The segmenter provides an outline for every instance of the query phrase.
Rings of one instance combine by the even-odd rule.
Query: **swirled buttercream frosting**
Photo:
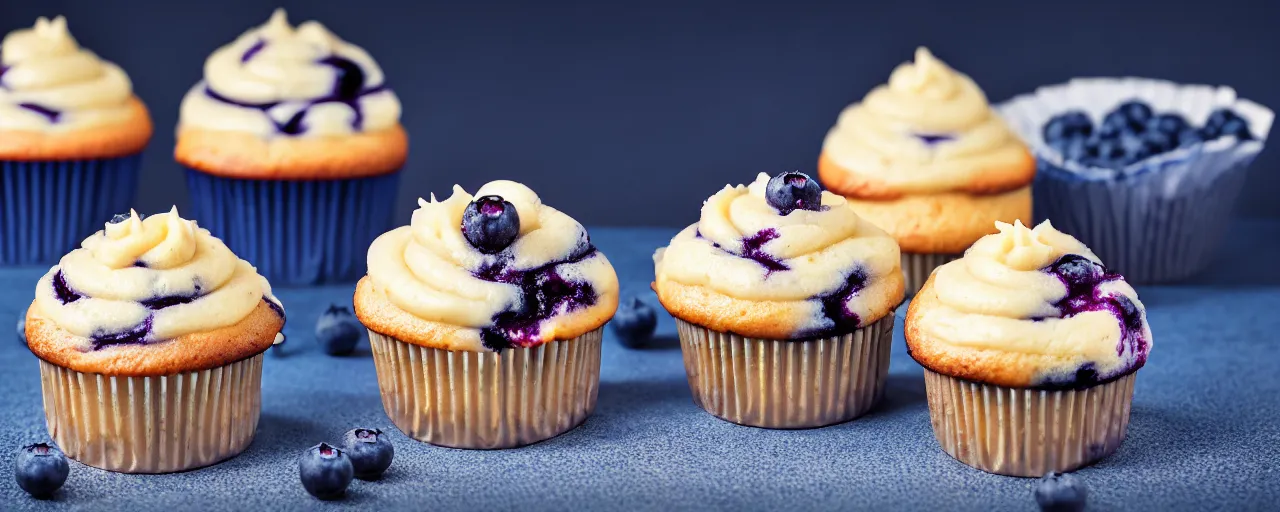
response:
[[[33,27],[10,32],[0,44],[0,130],[62,132],[118,123],[130,119],[134,108],[130,102],[133,95],[130,79],[119,67],[80,47],[68,30],[65,18],[60,16],[50,20],[40,17]]]
[[[448,200],[419,200],[419,208],[413,213],[411,224],[385,233],[375,240],[368,252],[369,279],[374,293],[382,295],[395,309],[421,321],[446,326],[452,341],[426,341],[474,351],[536,346],[540,343],[579,336],[578,325],[584,317],[603,318],[599,324],[611,317],[617,303],[618,280],[607,258],[592,245],[584,227],[566,214],[544,204],[534,192],[522,184],[509,181],[493,181],[480,188],[474,197],[456,185]]]
[[[772,179],[782,185],[770,185],[771,178],[763,173],[750,185],[727,186],[704,202],[699,221],[683,230],[655,254],[655,288],[669,311],[687,321],[748,336],[807,339],[848,333],[888,315],[903,299],[903,282],[898,244],[889,235],[858,216],[843,197],[822,190],[804,174],[788,173]],[[799,193],[812,186],[812,200],[807,204],[790,193],[773,190],[786,184],[789,179]],[[698,303],[707,297],[724,304],[711,312]],[[693,289],[693,294],[681,293]]]
[[[181,218],[175,208],[169,212],[143,218],[133,212],[115,217],[105,228],[84,241],[81,247],[68,253],[37,284],[34,308],[64,331],[85,342],[84,350],[98,350],[121,344],[149,344],[235,325],[250,315],[264,301],[283,318],[283,307],[272,294],[268,282],[247,262],[238,258],[219,240],[192,221]]]
[[[982,90],[967,76],[957,72],[935,57],[926,48],[918,48],[914,62],[903,63],[893,71],[887,84],[876,87],[859,102],[845,108],[824,141],[823,154],[839,166],[873,178],[900,192],[931,193],[955,190],[982,178],[983,174],[994,169],[1025,166],[1029,159],[1025,146],[990,106]]]
[[[397,96],[387,87],[385,76],[378,65],[363,49],[342,40],[315,21],[304,22],[295,28],[290,25],[283,9],[277,9],[266,24],[248,31],[231,43],[216,50],[205,62],[203,79],[188,92],[181,105],[180,126],[214,130],[248,133],[264,138],[282,137],[336,136],[387,129],[398,125],[401,108]]]
[[[937,268],[932,278],[931,290],[908,321],[926,343],[939,344],[944,348],[976,350],[980,358],[995,358],[1028,380],[1012,384],[1031,386],[1087,386],[1115,379],[1143,366],[1153,343],[1143,304],[1132,287],[1121,276],[1108,270],[1088,248],[1046,221],[1031,230],[1021,224],[996,223],[999,232],[982,238],[960,259]],[[934,361],[924,360],[922,364],[929,367]]]

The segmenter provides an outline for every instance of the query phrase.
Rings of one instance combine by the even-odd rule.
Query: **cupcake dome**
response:
[[[191,88],[182,101],[176,157],[180,163],[214,175],[260,179],[302,179],[345,178],[386,174],[399,169],[407,154],[407,140],[399,122],[400,104],[377,63],[361,48],[340,39],[314,20],[291,28],[283,9],[278,9],[266,24],[247,31],[231,43],[216,50],[204,63],[204,79]]]
[[[63,17],[39,18],[33,27],[10,32],[0,44],[0,195],[8,204],[0,213],[0,263],[23,264],[52,262],[76,245],[102,219],[127,208],[134,194],[140,154],[152,135],[152,124],[145,105],[133,94],[130,80],[122,69],[79,46],[70,33]]]
[[[371,330],[423,346],[448,350],[497,351],[513,347],[530,347],[551,341],[572,339],[601,327],[614,315],[618,299],[618,280],[607,258],[593,246],[583,226],[560,211],[541,203],[539,196],[523,185],[508,181],[495,181],[481,187],[474,197],[455,185],[452,196],[444,201],[421,200],[410,224],[381,235],[369,248],[368,277],[360,282],[356,295],[356,313]],[[484,252],[464,236],[466,210],[480,198],[495,196],[511,204],[518,216],[518,236],[499,252]]]
[[[267,281],[202,228],[180,217],[176,210],[142,219],[136,214],[120,215],[66,256],[37,282],[34,304],[28,309],[25,331],[29,348],[40,360],[49,433],[68,455],[90,465],[114,471],[152,473],[179,471],[212,464],[240,453],[253,438],[259,413],[262,353],[280,338],[285,316]]]
[[[991,108],[982,90],[968,77],[947,66],[922,47],[911,61],[895,68],[887,84],[875,88],[861,101],[846,108],[826,137],[819,161],[819,176],[830,190],[848,197],[857,213],[893,235],[902,248],[907,294],[914,294],[937,265],[955,258],[979,238],[991,232],[992,221],[1031,220],[1031,183],[1036,165],[1028,149]]]
[[[594,409],[597,398],[603,325],[613,316],[618,304],[618,280],[607,258],[595,249],[581,224],[548,205],[523,184],[499,180],[482,186],[474,197],[456,186],[450,199],[422,201],[410,224],[379,236],[368,250],[368,274],[357,286],[354,300],[357,317],[368,328],[384,405],[389,418],[410,437],[442,446],[487,449],[518,447],[553,437],[580,425]]]
[[[904,298],[898,246],[888,234],[858,216],[841,196],[822,191],[817,211],[796,210],[784,215],[765,198],[770,177],[761,173],[750,186],[727,186],[704,203],[699,222],[684,229],[655,254],[655,289],[662,303],[674,317],[718,331],[769,339],[803,339],[845,334],[891,314]]]
[[[280,9],[265,24],[247,31],[231,43],[216,50],[205,62],[203,78],[185,95],[181,108],[175,159],[189,169],[187,176],[196,218],[275,283],[297,285],[356,280],[363,274],[363,252],[377,235],[392,228],[399,171],[407,158],[407,137],[399,122],[400,104],[377,63],[364,50],[335,36],[314,20],[292,27]]]
[[[923,366],[950,376],[1009,387],[1087,387],[1110,381],[1133,372],[1144,366],[1153,341],[1144,308],[1133,288],[1119,275],[1108,271],[1095,255],[1077,240],[1056,230],[1047,221],[1030,230],[1021,224],[998,224],[999,233],[982,238],[961,259],[938,268],[924,290],[914,299],[906,325],[910,352]]]

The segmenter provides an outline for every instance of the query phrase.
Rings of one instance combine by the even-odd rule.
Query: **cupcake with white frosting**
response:
[[[654,255],[656,279],[653,286],[664,307],[676,318],[690,386],[696,403],[717,417],[739,424],[770,428],[812,428],[847,421],[867,412],[882,396],[888,368],[895,308],[903,301],[904,285],[898,245],[892,237],[859,216],[845,198],[822,190],[815,180],[794,171],[772,177],[762,174],[749,186],[727,186],[704,202],[700,220],[679,233]]]
[[[283,336],[284,314],[266,279],[193,221],[182,219],[175,210],[143,219],[135,213],[118,216],[60,260],[36,285],[35,299],[27,314],[25,330],[29,348],[40,360],[45,409],[50,435],[67,455],[86,464],[108,470],[133,473],[167,473],[210,465],[241,453],[253,439],[259,415],[262,354]]]
[[[970,78],[948,67],[924,48],[917,49],[914,62],[904,63],[894,70],[888,83],[872,90],[862,101],[845,108],[825,139],[819,162],[820,179],[831,191],[846,196],[860,215],[892,234],[901,246],[908,293],[914,293],[937,265],[956,258],[976,240],[991,232],[992,221],[1031,220],[1031,183],[1037,166],[1027,147],[989,105],[984,93]]]
[[[358,279],[363,273],[362,252],[377,234],[392,228],[399,172],[407,157],[407,137],[399,121],[401,106],[377,63],[364,50],[337,37],[315,20],[291,27],[283,10],[277,10],[266,24],[247,31],[231,43],[216,50],[204,64],[204,78],[185,95],[181,107],[175,159],[187,167],[195,217],[276,283],[305,284]]]
[[[127,208],[134,196],[142,151],[152,135],[152,123],[146,107],[133,93],[130,79],[120,67],[79,46],[68,30],[66,20],[60,16],[53,19],[39,18],[33,27],[12,31],[0,43],[0,195],[6,203],[0,210],[0,264],[48,264],[76,246],[103,219]]]
[[[1094,462],[1116,451],[1126,433],[1136,371],[1145,364],[1152,345],[1152,334],[1136,292],[1121,276],[1109,270],[1084,244],[1057,230],[1047,221],[1032,229],[1016,224],[997,223],[998,233],[981,238],[962,258],[938,268],[912,302],[904,325],[909,352],[923,367],[933,427],[943,450],[967,464],[992,473],[1033,477],[1052,471],[1068,471]]]
[[[614,315],[618,300],[618,280],[607,258],[592,245],[583,225],[544,203],[531,189],[508,180],[486,183],[473,196],[456,186],[448,200],[421,200],[410,224],[378,236],[368,250],[368,275],[358,283],[354,299],[356,316],[368,328],[385,410],[394,423],[411,438],[455,448],[512,448],[548,439],[576,427],[593,411],[597,398],[603,325]]]

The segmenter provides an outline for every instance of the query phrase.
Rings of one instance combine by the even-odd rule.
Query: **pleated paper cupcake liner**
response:
[[[555,437],[580,425],[594,410],[598,397],[602,335],[602,329],[597,329],[572,340],[551,342],[529,348],[511,348],[496,352],[454,351],[422,347],[373,332],[369,333],[384,408],[391,421],[409,437],[440,446],[471,449],[498,449],[520,447]]]
[[[1132,78],[1075,79],[1065,84],[1043,87],[998,106],[1000,112],[1034,151],[1039,165],[1034,185],[1035,218],[1051,220],[1057,229],[1072,235],[1091,248],[1108,266],[1136,284],[1176,281],[1198,273],[1211,263],[1245,178],[1247,168],[1262,149],[1275,117],[1273,111],[1237,96],[1232,88],[1177,84],[1160,80]],[[1214,109],[1231,108],[1247,121],[1256,140],[1240,142],[1233,137],[1220,138],[1143,160],[1118,171],[1068,161],[1042,141],[1042,126],[1053,117],[1071,110],[1083,110],[1097,122],[1119,103],[1136,98],[1149,103],[1157,113],[1179,113],[1195,126],[1201,126]]]
[[[901,256],[901,265],[904,275],[906,296],[910,297],[915,295],[929,278],[934,269],[963,256],[963,254],[928,254],[903,252]]]
[[[874,323],[847,335],[803,341],[754,339],[715,331],[677,319],[677,326],[689,383],[695,403],[713,415],[730,422],[749,426],[778,429],[816,428],[852,420],[870,410],[882,397],[889,364],[894,316],[890,314]]]
[[[0,265],[24,265],[51,264],[76,247],[87,237],[98,230],[117,213],[127,213],[133,202],[142,154],[117,158],[68,161],[0,161]]]
[[[248,261],[274,285],[305,285],[354,281],[365,275],[367,248],[376,237],[393,228],[399,173],[366,178],[308,181],[235,179],[216,176],[188,168],[187,177],[193,209],[191,216],[238,255]]]
[[[50,435],[67,456],[92,467],[124,473],[171,473],[212,465],[238,455],[248,447],[254,437],[260,415],[262,354],[214,369],[154,377],[126,377],[76,372],[44,361],[40,363],[45,412]]]
[[[1129,419],[1136,372],[1111,382],[1080,390],[1044,390],[1009,388],[962,380],[924,369],[926,389],[932,425],[937,439],[944,451],[961,462],[987,472],[1011,476],[1039,477],[1051,471],[1066,472],[1091,464],[1115,452],[1125,437]]]

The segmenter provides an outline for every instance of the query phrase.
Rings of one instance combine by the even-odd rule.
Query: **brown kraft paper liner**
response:
[[[914,296],[921,288],[928,279],[933,271],[937,267],[962,257],[964,254],[941,254],[909,253],[903,252],[901,256],[901,265],[905,280],[905,291],[907,297]]]
[[[1116,451],[1126,434],[1136,372],[1111,382],[1080,390],[1046,390],[1011,388],[978,383],[947,376],[924,369],[931,421],[936,436],[944,451],[967,465],[991,473],[1024,477],[1040,477],[1052,471],[1066,472],[1091,464]]]
[[[212,465],[241,454],[253,440],[260,415],[262,353],[250,358],[213,369],[164,376],[126,377],[76,372],[44,361],[40,362],[44,404],[49,434],[66,455],[84,464],[106,470],[127,473],[170,473]]]
[[[422,347],[369,331],[383,404],[388,416],[399,429],[412,438],[440,446],[473,449],[498,449],[519,447],[555,437],[581,424],[594,410],[598,394],[602,337],[602,329],[597,329],[572,340],[550,342],[528,348],[511,348],[496,352],[455,351]]]
[[[782,429],[814,428],[849,421],[867,412],[882,397],[889,364],[894,316],[891,312],[882,319],[846,335],[805,341],[753,339],[715,331],[677,319],[677,326],[689,383],[695,403],[713,415],[730,422],[755,427]]]

